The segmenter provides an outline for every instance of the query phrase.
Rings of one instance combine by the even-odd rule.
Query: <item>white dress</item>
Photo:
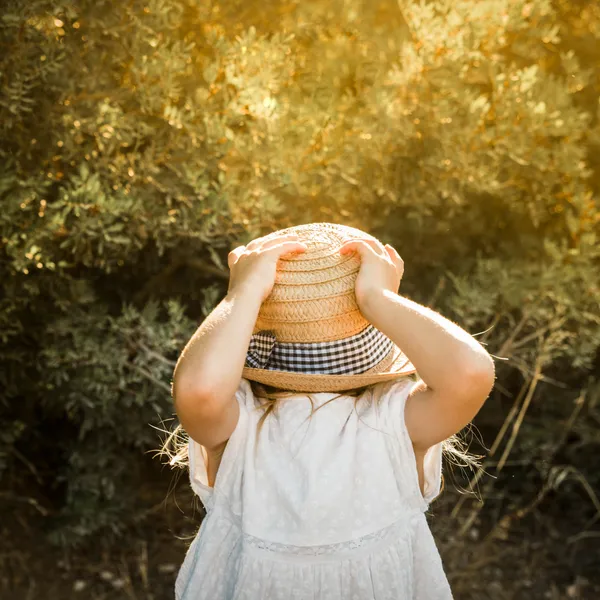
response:
[[[188,550],[175,583],[175,600],[447,600],[453,599],[440,556],[425,517],[430,502],[440,491],[442,463],[441,443],[429,449],[424,459],[425,495],[420,492],[414,451],[404,423],[404,405],[416,381],[406,378],[371,386],[354,407],[355,397],[342,396],[322,407],[308,420],[311,405],[307,395],[299,394],[282,400],[279,412],[268,416],[255,443],[259,415],[249,382],[242,378],[236,396],[241,408],[239,422],[226,447],[213,488],[208,487],[204,448],[191,439],[189,445],[191,485],[208,512]],[[338,394],[331,392],[312,394],[315,408]]]

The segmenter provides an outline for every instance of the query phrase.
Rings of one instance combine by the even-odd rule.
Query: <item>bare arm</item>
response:
[[[239,406],[234,397],[241,378],[247,350],[261,303],[261,297],[255,293],[234,293],[227,295],[202,323],[183,350],[175,369],[173,379],[173,395],[180,422],[190,437],[210,449],[215,447],[227,440],[235,428],[239,417]]]
[[[494,369],[493,361],[487,352],[471,335],[454,323],[436,312],[405,297],[383,289],[380,294],[370,294],[361,308],[366,318],[400,347],[409,358],[426,384],[431,389],[448,391],[464,388],[461,378],[486,380],[490,384]]]
[[[416,368],[424,383],[406,400],[405,423],[414,446],[424,450],[458,432],[472,420],[487,398],[494,384],[495,374],[493,359],[471,335],[454,323],[432,310],[397,294],[403,271],[403,261],[393,248],[369,241],[349,242],[347,250],[354,249],[360,253],[362,263],[356,285],[357,300],[364,317],[400,347]]]
[[[386,291],[371,297],[367,303],[368,307],[365,317],[399,346],[415,366],[423,382],[419,388],[415,389],[405,405],[405,423],[414,446],[422,451],[458,432],[470,422],[479,411],[492,389],[495,377],[493,360],[481,345],[471,336],[457,325],[430,309],[399,295]]]
[[[265,241],[261,238],[251,241],[247,247],[241,245],[229,254],[228,263],[231,271],[229,289],[226,296],[198,328],[182,352],[174,371],[172,391],[176,410],[181,424],[192,439],[209,449],[216,449],[229,439],[237,424],[239,417],[239,405],[234,397],[241,379],[248,347],[261,305],[274,286],[277,262],[282,255],[306,250],[306,244],[297,242],[298,236],[286,235]]]

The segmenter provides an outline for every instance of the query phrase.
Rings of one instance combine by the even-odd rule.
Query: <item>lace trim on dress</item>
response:
[[[278,543],[258,538],[246,533],[242,534],[243,543],[248,547],[255,550],[267,552],[277,555],[292,557],[337,557],[341,554],[355,553],[360,550],[371,550],[385,542],[399,539],[408,528],[408,519],[402,519],[386,527],[361,537],[344,542],[324,545],[303,546]]]

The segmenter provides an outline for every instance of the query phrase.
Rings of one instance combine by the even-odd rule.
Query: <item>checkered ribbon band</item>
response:
[[[295,372],[309,374],[354,375],[363,373],[374,367],[387,356],[393,347],[393,342],[381,332],[371,325],[355,335],[341,340],[313,343],[287,343],[277,342],[274,334],[270,331],[261,331],[253,335],[250,341],[245,366],[262,369]]]

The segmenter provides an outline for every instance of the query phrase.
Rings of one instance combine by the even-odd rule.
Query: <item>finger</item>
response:
[[[362,239],[356,239],[343,243],[339,250],[340,254],[346,254],[351,251],[355,251],[360,255],[362,259],[369,257],[377,257],[379,254],[366,240]]]
[[[389,244],[386,244],[386,249],[388,252],[390,256],[395,263],[404,264],[403,260],[395,248]]]
[[[399,272],[402,273],[404,268],[404,262],[396,250],[390,245],[386,243],[385,248],[391,260],[396,267]]]
[[[231,269],[232,266],[236,263],[239,258],[240,255],[246,250],[245,246],[241,245],[231,251],[228,255],[228,267]]]
[[[299,242],[300,238],[297,234],[288,234],[290,235],[278,236],[274,237],[271,239],[264,241],[261,246],[261,250],[264,250],[281,244],[281,243],[290,241],[295,242]]]
[[[267,248],[282,242],[286,240],[296,240],[300,237],[296,234],[286,234],[284,235],[278,234],[270,238],[265,239],[267,236],[260,237],[253,240],[247,245],[247,249],[251,251],[261,248]]]
[[[278,258],[287,254],[294,253],[300,253],[306,251],[308,247],[305,243],[301,242],[287,241],[274,246],[273,246],[261,251],[267,254],[272,255]]]
[[[360,241],[365,243],[369,245],[374,251],[376,253],[383,256],[387,256],[385,249],[381,243],[377,240],[372,239],[368,238],[356,238],[349,241]],[[346,245],[343,243],[342,248]]]
[[[378,254],[383,255],[387,257],[387,254],[384,246],[379,240],[366,238],[366,240],[375,250]]]
[[[247,244],[246,248],[250,251],[254,250],[260,246],[264,238],[265,237],[260,237],[254,239]]]

